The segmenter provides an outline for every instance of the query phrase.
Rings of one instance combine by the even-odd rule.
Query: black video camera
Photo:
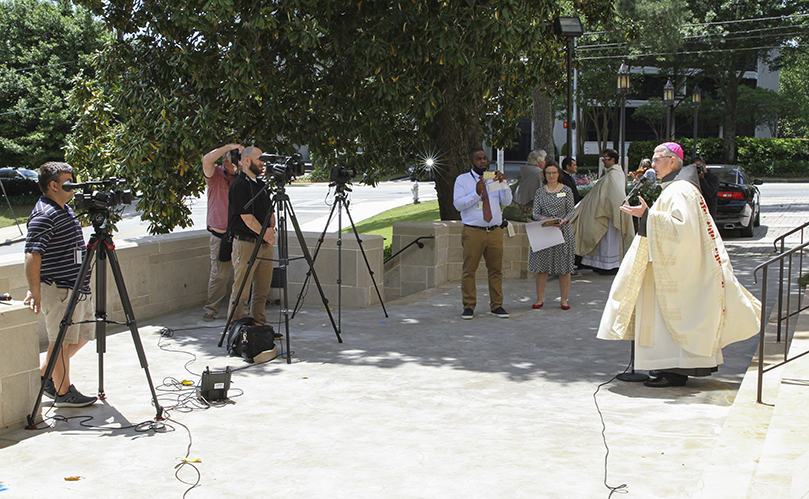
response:
[[[265,173],[268,178],[278,184],[284,184],[296,177],[304,175],[305,171],[305,165],[300,154],[296,153],[291,156],[284,156],[265,153],[259,157],[259,160],[265,162]]]
[[[345,168],[341,166],[334,166],[331,171],[330,182],[334,184],[343,184],[350,183],[356,174],[355,169],[353,168]]]
[[[85,190],[97,186],[106,190],[92,190],[92,192],[83,192],[74,194],[74,208],[77,210],[107,210],[112,207],[124,204],[130,204],[135,199],[129,190],[116,190],[116,188],[126,184],[126,179],[118,179],[113,177],[105,181],[94,181],[82,183],[72,183],[68,182],[64,183],[62,187],[65,191],[69,192],[76,189],[81,189]]]

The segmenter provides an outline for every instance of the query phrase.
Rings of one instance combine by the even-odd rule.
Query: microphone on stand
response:
[[[627,202],[627,200],[631,197],[645,184],[650,182],[654,182],[656,178],[656,172],[651,168],[649,168],[634,186],[630,192],[624,200],[622,204]]]

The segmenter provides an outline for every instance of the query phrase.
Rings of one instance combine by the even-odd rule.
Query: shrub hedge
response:
[[[736,163],[746,168],[751,175],[769,177],[809,177],[809,139],[784,139],[737,137],[737,158]],[[708,164],[721,164],[723,153],[723,138],[703,138],[697,140],[697,155],[702,157]],[[636,168],[642,158],[651,158],[654,149],[662,141],[635,141],[630,144],[628,151],[630,169]],[[685,152],[686,164],[691,157],[693,149],[693,139],[677,138],[676,142],[682,146]]]

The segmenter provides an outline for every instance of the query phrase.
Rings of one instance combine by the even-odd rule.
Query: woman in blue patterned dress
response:
[[[553,165],[546,165],[544,172],[544,185],[537,189],[533,207],[533,219],[539,221],[551,218],[562,219],[555,226],[561,229],[564,239],[564,243],[535,252],[531,252],[528,265],[529,271],[536,272],[537,301],[531,307],[539,310],[544,304],[544,293],[549,273],[558,274],[559,278],[561,297],[561,309],[569,310],[568,295],[571,279],[571,274],[574,270],[575,246],[574,234],[568,220],[573,215],[574,201],[573,193],[569,187],[560,182],[559,166]]]

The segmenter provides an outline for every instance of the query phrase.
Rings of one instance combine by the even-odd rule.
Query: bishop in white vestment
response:
[[[683,386],[689,376],[705,376],[714,371],[723,361],[721,348],[729,344],[746,339],[759,331],[761,303],[735,279],[726,249],[700,192],[695,165],[682,166],[682,149],[677,143],[667,143],[655,149],[653,166],[664,187],[660,197],[648,211],[644,199],[639,206],[622,206],[624,211],[640,218],[639,232],[622,262],[609,294],[597,336],[601,339],[629,339],[636,342],[635,368],[660,371],[659,377],[644,382],[650,387]]]

